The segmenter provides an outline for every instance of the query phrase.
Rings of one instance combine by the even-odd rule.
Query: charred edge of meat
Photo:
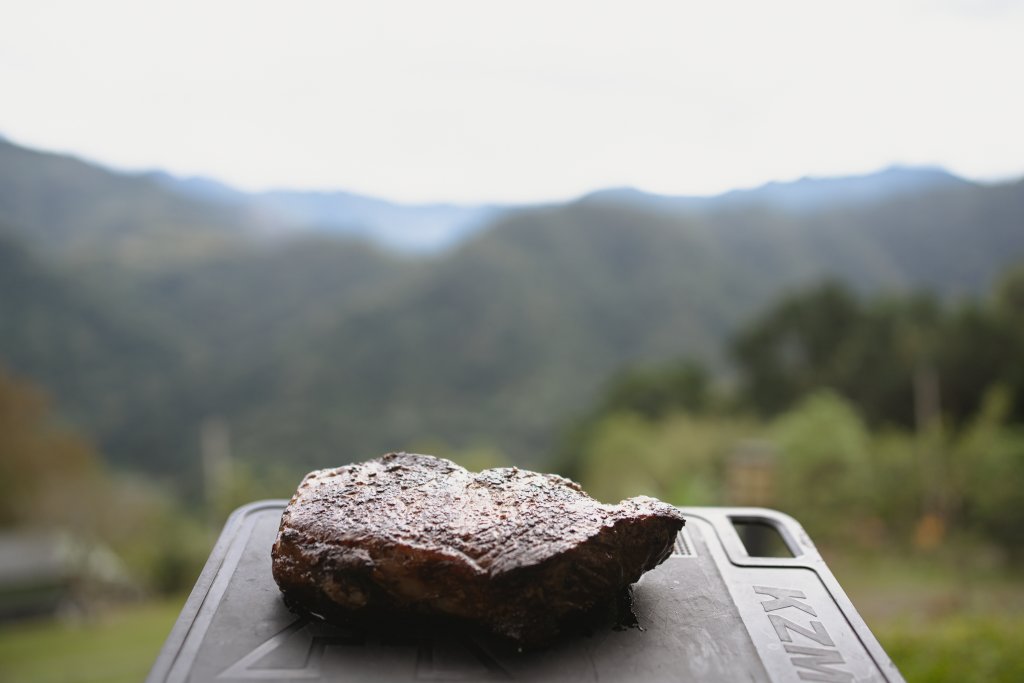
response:
[[[576,634],[589,631],[597,624],[609,625],[610,618],[623,624],[622,601],[630,585],[669,556],[676,536],[683,525],[681,519],[633,520],[622,520],[567,552],[489,580],[482,586],[466,575],[462,600],[481,601],[483,592],[492,596],[493,608],[484,619],[443,614],[423,605],[399,602],[372,577],[373,562],[337,561],[348,555],[349,548],[322,549],[322,561],[312,568],[304,582],[289,581],[284,559],[304,552],[289,542],[297,540],[297,533],[283,532],[274,568],[282,589],[286,605],[295,612],[350,626],[394,628],[398,623],[413,631],[434,625],[467,630],[481,623],[494,633],[531,649],[554,642],[559,634]],[[326,584],[347,591],[347,604],[364,604],[362,608],[345,607],[322,589]],[[420,579],[429,584],[433,567],[440,574],[452,570],[443,563],[421,567]],[[595,563],[594,558],[616,557],[618,561]],[[637,567],[633,574],[623,574],[623,565]],[[441,584],[452,586],[450,575]],[[643,527],[642,533],[632,533],[638,525]],[[655,545],[650,538],[661,538]]]
[[[678,510],[652,499],[631,499],[616,506],[600,505],[569,480],[510,468],[490,470],[475,475],[448,461],[413,454],[390,454],[374,461],[308,474],[285,510],[272,554],[274,576],[290,608],[342,624],[423,622],[476,624],[528,646],[551,641],[571,624],[590,621],[641,575],[667,558],[684,521]],[[453,531],[447,506],[466,498],[465,513]],[[391,513],[397,504],[406,514]],[[473,532],[473,524],[479,522],[481,533]]]

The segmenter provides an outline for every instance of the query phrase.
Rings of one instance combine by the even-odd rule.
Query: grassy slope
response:
[[[181,607],[182,598],[174,598],[128,607],[106,615],[96,620],[73,624],[51,621],[5,626],[0,629],[0,681],[28,683],[137,683],[145,678]]]
[[[826,559],[858,610],[906,679],[914,682],[939,683],[971,681],[1014,682],[1024,680],[1024,580],[990,569],[966,566],[948,558],[914,559],[874,557],[836,556],[823,550]]]

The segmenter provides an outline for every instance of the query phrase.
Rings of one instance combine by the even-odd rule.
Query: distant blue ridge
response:
[[[808,177],[789,182],[771,182],[757,188],[734,190],[712,196],[676,196],[651,194],[632,188],[621,188],[598,191],[584,197],[582,201],[615,201],[662,210],[710,210],[759,204],[789,211],[804,212],[831,208],[837,205],[875,203],[905,194],[928,189],[965,185],[970,183],[938,167],[916,167],[894,166],[875,173],[857,176],[816,178]]]
[[[422,204],[405,204],[342,191],[275,190],[253,193],[242,191],[216,180],[200,177],[180,178],[162,171],[145,174],[169,190],[203,201],[247,207],[286,225],[286,229],[358,236],[398,249],[417,252],[436,251],[452,245],[483,228],[505,210],[519,207],[492,204],[468,205],[442,203]],[[857,176],[817,178],[809,177],[789,182],[771,182],[757,188],[735,190],[707,197],[658,195],[627,187],[596,191],[579,198],[580,202],[614,202],[652,210],[673,212],[710,211],[754,205],[762,205],[790,212],[810,212],[847,204],[874,203],[925,189],[954,187],[970,183],[941,168],[894,166],[878,172]]]

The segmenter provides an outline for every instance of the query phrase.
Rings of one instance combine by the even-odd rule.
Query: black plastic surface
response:
[[[296,616],[286,609],[271,575],[270,552],[285,501],[268,501],[243,507],[232,516],[149,677],[149,683],[236,681],[460,681],[510,679],[529,681],[899,681],[903,680],[864,624],[798,524],[782,514],[761,509],[686,508],[687,525],[671,558],[641,579],[633,588],[634,611],[642,628],[614,629],[606,625],[538,652],[521,652],[515,647],[482,634],[342,629]],[[796,556],[789,558],[749,557],[732,525],[734,519],[773,525]]]

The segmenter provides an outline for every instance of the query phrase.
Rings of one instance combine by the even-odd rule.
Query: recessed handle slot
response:
[[[729,517],[730,521],[749,557],[776,558],[792,558],[796,556],[783,535],[775,525],[763,519],[736,517]]]

